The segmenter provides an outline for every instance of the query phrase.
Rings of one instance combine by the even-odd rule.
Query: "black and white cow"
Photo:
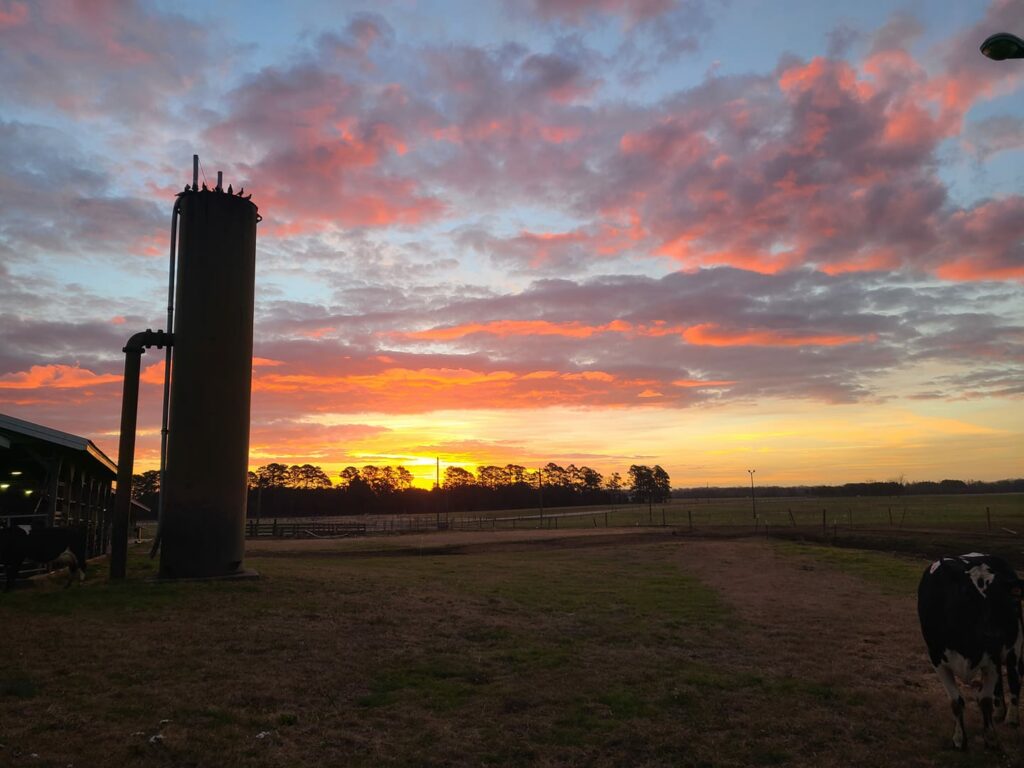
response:
[[[918,610],[922,632],[931,661],[950,699],[955,720],[954,743],[957,748],[965,748],[964,713],[965,704],[958,687],[957,677],[967,685],[980,677],[981,687],[979,697],[986,743],[991,741],[993,719],[1001,721],[1008,716],[1003,695],[1002,670],[1005,665],[1010,697],[1009,723],[1019,725],[1019,699],[1024,643],[1021,602],[1022,581],[1005,560],[988,554],[970,553],[957,557],[948,557],[935,561],[923,574],[918,591]]]
[[[66,586],[70,586],[74,577],[84,581],[86,567],[86,530],[84,526],[55,527],[35,526],[28,532],[21,525],[0,529],[0,561],[4,566],[6,577],[4,591],[9,591],[14,585],[25,560],[69,568],[69,575]]]

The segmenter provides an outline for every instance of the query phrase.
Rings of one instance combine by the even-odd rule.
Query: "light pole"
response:
[[[1001,32],[989,36],[980,46],[981,53],[991,59],[998,61],[1024,58],[1024,40],[1010,33]]]
[[[755,469],[747,469],[750,476],[751,488],[752,516],[756,521],[756,506],[754,488],[754,483],[753,476],[756,471]]]

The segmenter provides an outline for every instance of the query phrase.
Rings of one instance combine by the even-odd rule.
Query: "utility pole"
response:
[[[756,506],[754,486],[754,481],[753,476],[756,471],[755,469],[747,469],[750,476],[751,488],[752,516],[756,521]]]

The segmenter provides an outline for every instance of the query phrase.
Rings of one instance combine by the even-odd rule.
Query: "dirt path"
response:
[[[885,595],[876,585],[800,556],[782,555],[766,540],[691,541],[679,552],[683,567],[719,592],[754,633],[738,637],[734,653],[748,656],[747,662],[762,674],[804,681],[835,691],[841,702],[831,713],[828,701],[808,696],[808,711],[792,714],[793,728],[802,738],[819,731],[834,753],[847,755],[838,764],[876,764],[880,756],[899,757],[902,765],[931,765],[934,754],[951,751],[952,719],[941,687],[926,658],[916,616],[916,595]],[[986,755],[988,765],[1021,765],[1021,734],[1004,726],[999,729],[1004,753]],[[980,714],[973,702],[969,707],[968,727],[975,758],[981,750]],[[813,737],[805,757],[815,763]],[[836,751],[836,740],[848,742]]]

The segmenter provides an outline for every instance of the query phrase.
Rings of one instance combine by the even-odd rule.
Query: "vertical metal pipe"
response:
[[[138,398],[142,348],[126,347],[118,460],[117,485],[111,538],[110,579],[124,579],[126,572],[127,550],[136,431]]]
[[[198,154],[193,154],[193,177],[192,188],[194,191],[199,189],[198,188],[199,162],[199,158]]]
[[[149,556],[154,557],[160,545],[162,530],[164,502],[164,488],[166,469],[166,454],[168,430],[172,355],[172,344],[166,347],[162,413],[160,453],[160,488],[158,496],[158,522],[153,544]],[[172,222],[170,240],[169,275],[166,333],[173,334],[176,251],[177,230],[180,207],[176,199],[172,214]],[[194,159],[198,164],[198,155],[194,155]]]

